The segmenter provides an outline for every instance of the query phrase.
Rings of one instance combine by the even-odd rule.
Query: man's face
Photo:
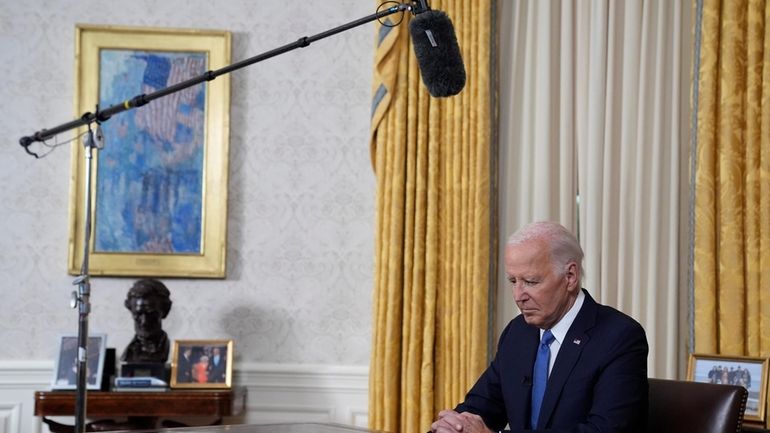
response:
[[[516,246],[507,246],[505,252],[505,269],[507,277],[512,286],[514,300],[527,323],[542,329],[550,329],[562,318],[573,304],[577,294],[578,268],[574,262],[570,262],[562,272],[556,272],[551,262],[549,245],[544,241],[535,239]]]
[[[153,297],[141,297],[132,299],[131,308],[135,324],[135,332],[138,337],[143,338],[149,338],[160,335],[162,332],[161,321],[162,323],[162,317],[160,301]]]

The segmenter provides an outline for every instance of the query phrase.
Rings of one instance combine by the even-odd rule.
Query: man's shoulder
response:
[[[597,322],[602,321],[607,321],[621,324],[625,323],[629,326],[636,326],[641,327],[640,323],[635,319],[617,308],[604,304],[598,302],[592,298],[587,290],[583,288],[583,291],[586,295],[583,309],[588,314],[595,314]]]
[[[646,333],[643,327],[637,320],[625,313],[613,307],[601,304],[596,304],[596,316],[593,333],[597,335],[602,335],[609,340],[617,338],[644,341],[646,342]]]
[[[597,303],[597,322],[602,321],[612,322],[616,324],[624,324],[631,327],[641,327],[641,324],[636,319],[614,307]]]

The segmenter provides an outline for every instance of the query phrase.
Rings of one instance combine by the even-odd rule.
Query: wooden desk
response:
[[[101,431],[125,429],[138,429],[157,428],[159,420],[163,418],[182,417],[215,417],[218,424],[224,416],[236,416],[244,410],[246,391],[244,387],[235,387],[231,389],[201,390],[178,390],[133,392],[115,391],[107,392],[91,391],[87,392],[86,414],[87,418],[108,417],[128,417],[128,422],[117,422],[110,420],[93,422],[87,425],[88,431]],[[52,431],[61,432],[72,431],[73,427],[57,423],[45,418],[52,416],[74,416],[75,408],[75,391],[45,391],[35,393],[35,415],[42,417]],[[174,421],[163,421],[163,426],[176,427],[185,425]]]
[[[362,428],[336,424],[312,423],[298,423],[296,424],[279,424],[245,425],[217,426],[188,428],[180,428],[151,430],[142,433],[231,433],[383,433]]]

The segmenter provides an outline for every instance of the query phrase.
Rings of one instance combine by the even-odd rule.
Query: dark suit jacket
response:
[[[562,344],[549,378],[542,405],[538,429],[556,432],[632,432],[643,431],[647,414],[648,385],[647,380],[647,362],[648,346],[644,330],[638,322],[613,308],[597,304],[584,289],[585,300]],[[501,335],[496,356],[456,410],[480,415],[490,429],[501,430],[507,422],[512,432],[529,430],[532,372],[540,337],[538,328],[528,325],[520,314],[509,323]]]
[[[226,359],[224,355],[220,355],[219,363],[217,364],[214,363],[214,357],[212,356],[209,362],[209,382],[220,383],[226,381]]]

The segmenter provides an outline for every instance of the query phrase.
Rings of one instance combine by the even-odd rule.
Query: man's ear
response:
[[[568,263],[565,273],[565,278],[567,282],[567,288],[568,292],[572,292],[580,289],[579,284],[580,274],[579,276],[580,270],[577,264],[573,261]]]

